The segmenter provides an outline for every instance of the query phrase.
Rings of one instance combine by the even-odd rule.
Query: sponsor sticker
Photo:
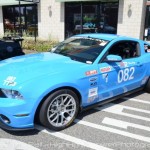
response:
[[[97,86],[97,82],[92,82],[91,81],[90,86]]]
[[[110,66],[108,67],[106,67],[100,68],[101,73],[110,72],[112,70]]]
[[[92,62],[90,61],[86,61],[87,64],[92,64]]]
[[[92,71],[88,71],[85,73],[87,77],[88,76],[89,76],[97,74],[97,70],[90,70]]]
[[[17,77],[12,76],[8,76],[4,81],[3,85],[10,86],[16,86],[17,82],[15,82],[16,78]]]
[[[108,81],[108,74],[104,74],[102,75],[103,79],[105,79],[106,84]]]
[[[88,97],[91,97],[99,95],[98,94],[98,87],[90,89],[89,90]]]
[[[120,62],[119,65],[121,67],[128,67],[128,62]]]
[[[104,41],[99,44],[100,46],[104,46],[109,42],[106,41]]]
[[[128,65],[135,65],[137,63],[135,62],[128,62]]]
[[[96,77],[92,77],[94,78],[90,78],[89,81],[92,82],[97,81],[98,78]]]
[[[120,64],[120,67],[125,67],[125,64],[122,62],[120,62],[119,66]]]
[[[94,97],[89,97],[88,99],[88,103],[94,102],[93,101],[97,98],[99,97],[97,96],[92,96]]]

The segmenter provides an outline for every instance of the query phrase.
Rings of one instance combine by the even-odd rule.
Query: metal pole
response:
[[[21,23],[21,5],[20,0],[19,1],[19,29],[20,35],[22,38],[22,34]]]
[[[22,38],[22,34],[21,23],[21,4],[20,0],[19,1],[19,29],[20,35]],[[21,48],[22,46],[22,40],[20,44],[21,44]]]
[[[101,3],[100,0],[97,6],[97,12],[96,25],[97,31],[95,32],[100,32],[99,28],[100,29],[101,13]]]
[[[84,33],[83,32],[83,4],[82,1],[80,7],[81,5],[81,15],[80,26],[81,26],[80,30],[80,34]]]
[[[37,19],[36,12],[36,3],[34,3],[34,18],[35,16],[34,22],[35,22],[34,26],[34,30],[35,42],[36,44],[36,29],[37,25],[36,27],[37,20],[36,17]]]

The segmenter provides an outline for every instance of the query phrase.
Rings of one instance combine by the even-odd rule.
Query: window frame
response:
[[[127,40],[121,40],[113,43],[107,50],[101,59],[100,58],[99,64],[105,62],[105,58],[109,55],[108,53],[111,48],[117,44],[123,42],[133,42],[137,43],[137,50],[138,48],[137,52],[138,50],[138,55],[135,57],[127,58],[122,60],[124,60],[131,59],[140,57],[141,55],[141,50],[140,43],[138,41],[134,40],[130,40],[126,39]],[[120,56],[120,55],[119,54],[119,56]]]

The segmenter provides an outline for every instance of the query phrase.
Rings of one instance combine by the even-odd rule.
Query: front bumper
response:
[[[34,127],[26,128],[16,128],[9,126],[6,124],[1,120],[0,121],[0,128],[5,130],[12,131],[19,131],[30,130],[34,129]]]
[[[34,108],[34,103],[33,101],[29,103],[30,102],[25,100],[21,100],[6,98],[0,98],[0,128],[2,128],[8,130],[24,130],[33,129],[34,127],[34,115],[35,113]],[[10,121],[5,121],[8,119]]]

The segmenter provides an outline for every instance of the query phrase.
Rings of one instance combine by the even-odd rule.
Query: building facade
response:
[[[75,34],[84,33],[111,33],[133,37],[143,39],[145,32],[145,28],[148,28],[147,21],[148,15],[147,4],[148,4],[147,0],[81,0],[83,1],[75,0],[40,0],[40,3],[35,4],[31,3],[26,3],[21,1],[21,6],[18,5],[18,1],[14,0],[9,0],[9,2],[4,2],[7,0],[0,0],[0,34],[3,35],[4,33],[15,34],[21,33],[22,35],[29,36],[37,36],[43,39],[53,39],[61,41],[70,36]]]

